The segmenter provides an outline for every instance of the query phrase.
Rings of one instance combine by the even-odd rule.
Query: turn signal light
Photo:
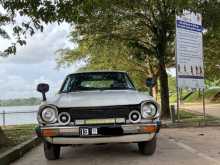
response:
[[[157,128],[156,125],[151,125],[143,127],[143,131],[147,133],[151,133],[156,132]]]
[[[59,130],[49,129],[44,129],[46,130],[42,130],[42,136],[45,137],[50,137],[57,136],[59,132],[57,131]]]

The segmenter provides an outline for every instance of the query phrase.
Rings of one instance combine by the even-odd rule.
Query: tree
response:
[[[220,51],[219,45],[220,41],[220,27],[215,33],[209,34],[209,33],[205,35],[204,40],[204,46],[205,44],[204,50],[204,54],[205,60],[204,58],[205,72],[206,84],[210,84],[213,86],[215,86],[220,85],[220,57],[219,59]]]
[[[75,31],[82,37],[75,36],[75,40],[79,43],[84,40],[88,40],[92,37],[96,44],[100,42],[99,45],[103,44],[106,40],[115,42],[124,42],[129,47],[142,50],[145,57],[150,56],[156,59],[158,63],[159,72],[162,112],[164,117],[168,117],[170,112],[169,109],[169,97],[168,78],[166,69],[170,64],[174,64],[174,46],[175,28],[174,24],[175,20],[175,15],[182,12],[183,9],[187,9],[201,12],[204,16],[204,20],[205,28],[212,34],[212,22],[208,19],[210,15],[209,10],[213,10],[213,7],[219,9],[219,3],[216,1],[208,2],[210,1],[183,1],[161,0],[153,0],[131,1],[127,0],[125,1],[121,0],[121,1],[101,1],[95,1],[95,4],[87,5],[88,10],[84,11],[79,9],[81,14],[76,21]],[[217,14],[220,10],[214,10],[211,15]],[[215,24],[216,26],[220,24]]]
[[[42,22],[48,23],[57,21],[58,22],[66,21],[67,22],[73,23],[80,36],[77,40],[87,40],[89,35],[98,41],[114,40],[126,42],[128,46],[141,49],[145,55],[151,56],[157,59],[160,76],[159,75],[161,90],[161,103],[163,116],[168,117],[170,112],[169,109],[169,93],[167,73],[166,70],[167,64],[173,61],[174,53],[173,54],[175,28],[174,23],[176,14],[180,14],[185,9],[202,13],[204,19],[203,23],[209,34],[211,33],[220,25],[219,17],[220,13],[219,6],[220,2],[217,0],[210,1],[206,0],[143,0],[136,1],[130,0],[90,0],[86,1],[78,0],[74,1],[70,0],[64,1],[30,0],[17,1],[1,0],[0,3],[6,9],[10,15],[10,18],[14,18],[14,14],[18,13],[22,16],[28,16],[33,25],[39,28]],[[32,26],[28,26],[28,30],[31,29]]]
[[[175,18],[176,8],[167,8],[174,5],[170,3],[167,5],[160,3],[163,1],[140,1],[136,2],[126,1],[111,1],[111,4],[107,1],[103,3],[98,3],[100,1],[97,1],[98,4],[92,7],[89,14],[82,14],[78,19],[76,30],[84,38],[81,40],[87,40],[91,35],[96,42],[96,43],[101,42],[102,43],[106,40],[126,43],[128,47],[129,46],[141,50],[146,58],[147,56],[157,59],[160,76],[161,94],[161,102],[163,115],[167,117],[169,116],[169,99],[168,82],[165,64],[171,61],[174,55],[167,45],[172,45],[173,40],[174,36],[174,27],[173,23]],[[76,41],[80,42],[81,38]]]
[[[8,139],[3,132],[3,131],[0,126],[0,149],[3,145],[4,146],[8,143]],[[3,26],[9,22],[10,22],[10,20],[8,16],[6,15],[4,15],[0,13],[0,25],[4,25]],[[2,26],[0,26],[0,37],[5,38],[3,39],[8,39],[9,37],[9,36]]]
[[[5,39],[11,39],[10,35],[4,28],[5,25],[12,24],[14,25],[12,31],[13,29],[13,34],[15,38],[16,38],[14,42],[11,43],[11,47],[10,45],[6,50],[0,52],[0,56],[6,57],[7,56],[10,54],[15,54],[16,52],[16,46],[18,45],[23,46],[21,45],[26,45],[26,43],[25,39],[27,35],[28,34],[32,35],[34,34],[34,30],[33,27],[30,26],[30,23],[22,22],[22,24],[20,25],[15,23],[17,22],[14,19],[14,15],[10,13],[4,14],[0,13],[0,37],[4,38]],[[36,24],[33,26],[37,29],[38,29],[43,26],[41,26]],[[39,26],[41,27],[38,27]]]

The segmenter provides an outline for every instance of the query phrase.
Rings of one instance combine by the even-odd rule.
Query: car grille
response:
[[[128,114],[129,116],[130,111],[135,110],[140,110],[140,105],[122,105],[118,106],[111,106],[93,107],[85,107],[63,108],[59,108],[59,113],[62,112],[68,112],[70,115],[72,120],[77,119],[94,119],[113,118],[123,118],[128,119]]]

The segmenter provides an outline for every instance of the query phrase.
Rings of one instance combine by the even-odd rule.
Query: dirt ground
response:
[[[211,116],[220,118],[220,104],[206,104],[205,108],[206,112],[206,114]],[[203,107],[201,103],[186,103],[182,105],[181,104],[181,108],[187,109],[191,111],[200,112],[198,113],[203,113]]]

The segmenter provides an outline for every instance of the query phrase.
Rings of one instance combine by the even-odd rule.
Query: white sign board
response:
[[[202,24],[202,19],[201,14],[195,14],[191,12],[185,11],[184,12],[182,16],[176,16],[176,59],[177,81],[177,87],[180,88],[185,88],[202,89],[205,87],[204,80],[203,53],[203,48],[202,29],[203,31]]]

